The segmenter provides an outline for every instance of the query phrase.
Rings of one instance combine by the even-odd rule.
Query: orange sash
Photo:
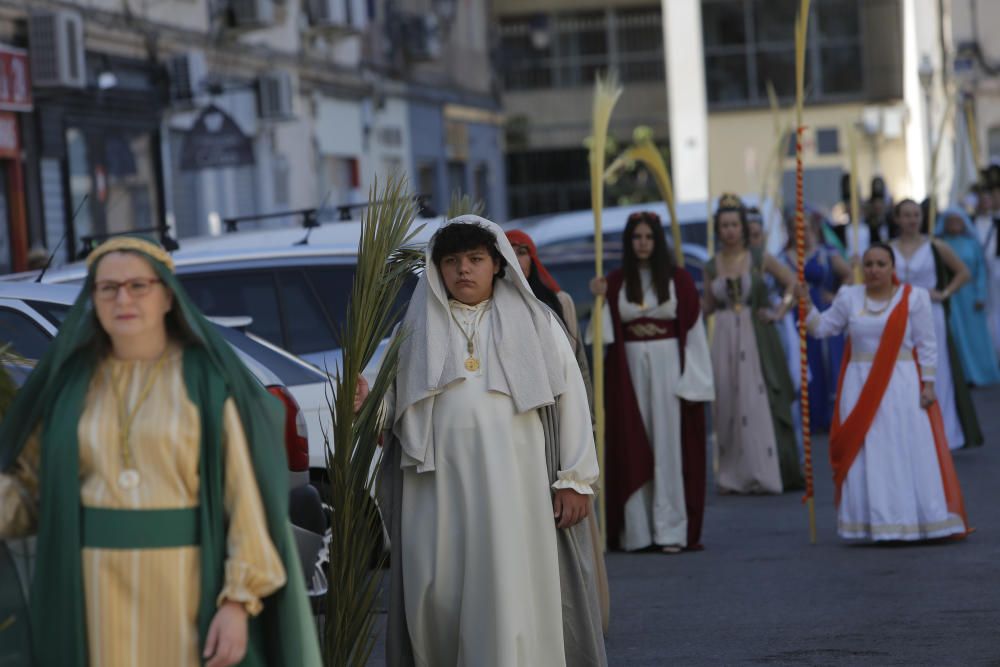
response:
[[[835,407],[829,442],[829,452],[835,487],[835,501],[839,505],[842,487],[852,464],[864,445],[865,438],[870,428],[894,371],[907,326],[911,285],[905,285],[900,301],[889,316],[869,373],[856,404],[845,421],[841,423],[839,411],[844,375],[851,356],[851,342],[848,336],[842,360]],[[935,402],[927,410],[936,450],[949,512],[959,515],[967,525],[962,495],[946,438],[939,405]],[[913,350],[914,358],[919,367],[916,349]]]

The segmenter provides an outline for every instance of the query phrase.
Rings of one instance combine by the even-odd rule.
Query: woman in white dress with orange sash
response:
[[[967,525],[962,497],[950,454],[935,393],[937,350],[930,298],[926,289],[899,284],[894,275],[895,260],[892,248],[880,242],[872,245],[863,256],[864,284],[841,288],[830,308],[821,314],[814,308],[807,321],[811,333],[819,338],[848,332],[830,438],[830,458],[835,480],[839,535],[846,539],[913,541],[966,535]]]

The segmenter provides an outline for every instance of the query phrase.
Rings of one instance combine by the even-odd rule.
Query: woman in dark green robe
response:
[[[289,521],[287,476],[275,473],[287,468],[282,444],[282,410],[202,315],[194,308],[173,273],[171,257],[153,242],[135,237],[117,237],[93,251],[97,259],[110,252],[134,253],[146,261],[174,301],[166,322],[173,341],[183,343],[183,377],[188,396],[201,417],[198,507],[191,509],[193,531],[177,530],[176,522],[167,521],[155,510],[135,510],[101,530],[126,548],[158,548],[152,543],[182,539],[199,550],[200,594],[196,629],[203,647],[219,604],[217,598],[223,586],[227,541],[227,521],[224,497],[223,404],[232,398],[242,424],[267,523],[265,528],[287,574],[287,584],[265,599],[263,612],[249,620],[245,656],[240,665],[320,665],[319,648]],[[81,554],[87,532],[82,525],[80,453],[77,431],[94,371],[107,351],[107,337],[96,316],[93,300],[97,262],[93,261],[79,296],[49,349],[25,383],[0,426],[0,471],[10,472],[36,428],[41,428],[36,562],[29,603],[32,663],[46,667],[82,667],[89,664],[89,654]]]

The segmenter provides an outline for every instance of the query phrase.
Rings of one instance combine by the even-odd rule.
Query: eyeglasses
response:
[[[161,280],[154,278],[137,278],[124,281],[101,281],[96,283],[94,289],[94,293],[97,299],[104,301],[110,301],[116,299],[120,289],[123,287],[131,298],[141,298],[149,294],[154,284],[161,283]]]

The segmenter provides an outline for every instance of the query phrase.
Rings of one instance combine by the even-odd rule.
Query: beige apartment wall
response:
[[[769,110],[719,113],[709,113],[709,154],[710,190],[712,197],[729,190],[744,194],[760,194],[769,162],[775,169],[772,156],[779,138],[775,133],[773,116]],[[833,105],[806,109],[804,115],[804,167],[841,167],[846,173],[850,165],[846,129],[862,118],[863,105]],[[878,174],[884,178],[891,194],[897,199],[908,195],[912,181],[907,171],[907,151],[904,139],[881,139],[874,142],[859,133],[857,137],[858,182],[865,197],[868,193],[871,178]],[[832,155],[817,155],[814,134],[818,128],[840,128],[840,153]],[[782,170],[795,169],[795,159],[782,157]],[[782,124],[791,123],[791,112],[786,110],[782,117]],[[790,202],[795,193],[785,193],[785,201]]]
[[[516,91],[505,93],[503,102],[507,118],[526,117],[529,122],[528,142],[531,149],[578,147],[591,132],[591,118],[593,90],[588,87],[550,89],[534,91]],[[669,134],[666,93],[663,84],[627,84],[612,116],[610,134],[620,142],[629,142],[635,126],[644,125],[653,127],[655,137],[665,139]]]
[[[997,29],[1000,25],[1000,3],[993,0],[978,0],[974,3],[969,0],[952,0],[952,26],[954,42],[957,46],[964,42],[977,42],[985,60],[993,66],[1000,66],[1000,40],[996,39]],[[1000,76],[991,76],[978,71],[966,83],[966,89],[971,92],[975,100],[975,118],[981,162],[1000,161],[1000,153],[989,154],[988,140],[990,129],[1000,130]],[[977,11],[973,15],[973,3]]]
[[[32,9],[44,7],[66,7],[73,4],[83,14],[85,21],[94,17],[87,13],[98,12],[122,16],[126,7],[137,22],[146,22],[166,27],[203,32],[207,31],[209,26],[209,17],[208,0],[72,0],[57,2],[50,0],[31,0],[28,4]]]
[[[469,0],[455,3],[455,14],[446,33],[447,37],[442,49],[442,55],[438,60],[414,65],[411,71],[414,82],[435,85],[456,86],[464,90],[481,94],[491,94],[494,75],[490,55],[491,42],[490,27],[491,17],[487,0]],[[403,0],[400,8],[408,12],[423,14],[431,11],[430,0]]]
[[[282,5],[276,5],[276,22],[274,26],[266,29],[249,31],[238,39],[241,43],[265,48],[286,53],[296,53],[300,50],[302,27],[306,21],[304,14],[304,0],[288,0]],[[171,0],[176,3],[185,0]]]

